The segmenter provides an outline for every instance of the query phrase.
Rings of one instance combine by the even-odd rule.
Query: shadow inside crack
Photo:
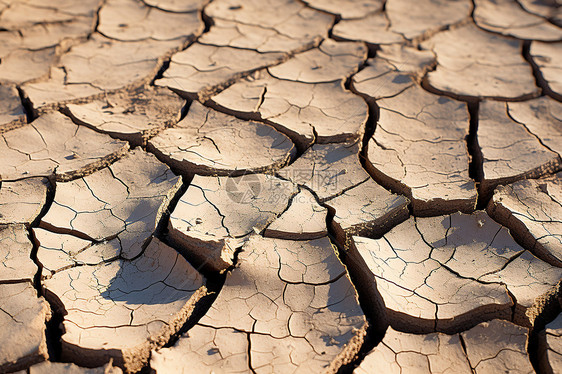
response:
[[[50,235],[46,230],[37,229],[36,235],[39,239],[38,259],[44,269],[42,285],[46,295],[63,317],[62,358],[85,366],[99,366],[113,359],[115,364],[131,371],[140,370],[148,361],[150,351],[166,344],[191,318],[198,303],[207,293],[205,286],[206,279],[195,269],[173,248],[153,237],[142,253],[134,259],[123,259],[112,255],[111,247],[119,247],[119,240],[92,245],[73,254],[73,242],[84,240],[67,235],[54,234],[62,244],[62,248],[47,248]],[[59,267],[54,266],[55,253],[58,257]],[[104,261],[106,255],[109,259]]]

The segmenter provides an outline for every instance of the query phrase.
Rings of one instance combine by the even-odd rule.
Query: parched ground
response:
[[[562,2],[553,0],[0,0],[0,373],[52,374],[183,373],[292,373],[415,374],[562,373]]]

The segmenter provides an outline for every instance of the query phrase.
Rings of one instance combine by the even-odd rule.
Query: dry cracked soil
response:
[[[562,0],[0,0],[0,373],[37,374],[187,374],[234,373],[431,374],[562,373]]]

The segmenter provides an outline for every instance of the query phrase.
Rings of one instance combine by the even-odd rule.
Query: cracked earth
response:
[[[562,373],[562,2],[556,0],[223,0],[0,0],[0,373],[36,374],[315,373],[365,374],[454,373]]]

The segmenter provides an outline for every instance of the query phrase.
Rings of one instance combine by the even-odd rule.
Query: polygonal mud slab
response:
[[[180,117],[185,101],[166,88],[148,86],[132,90],[113,93],[88,103],[80,104],[66,104],[66,109],[74,121],[110,135],[130,142],[135,145],[144,145],[146,140],[164,128],[176,124]]]
[[[334,17],[324,13],[306,7],[302,2],[294,0],[250,0],[241,1],[239,0],[218,0],[210,3],[205,9],[205,14],[212,19],[213,24],[209,31],[203,34],[199,41],[203,44],[248,49],[260,52],[277,52],[296,53],[317,46],[320,41],[327,37],[328,32],[334,21]]]
[[[539,76],[548,93],[559,100],[562,100],[562,80],[560,77],[562,69],[561,60],[562,62],[562,42],[554,43],[532,42],[530,49],[530,55],[534,63],[538,68],[539,72]]]
[[[520,256],[514,258],[502,269],[493,273],[483,275],[479,279],[485,283],[494,282],[505,284],[509,292],[512,296],[515,302],[515,307],[513,310],[513,322],[519,325],[531,328],[534,324],[538,316],[542,313],[545,308],[550,307],[559,293],[562,277],[562,269],[553,266],[537,258],[528,251],[524,251]]]
[[[311,192],[303,188],[299,193],[294,196],[290,202],[290,206],[275,220],[268,226],[264,232],[265,237],[293,240],[311,240],[326,236],[328,235],[326,224],[328,210],[319,204]]]
[[[128,148],[128,143],[116,140],[106,135],[100,134],[83,126],[76,125],[67,117],[57,112],[52,112],[41,116],[28,125],[0,134],[0,157],[3,161],[0,165],[0,179],[5,181],[40,176],[54,177],[58,180],[68,180],[93,171],[106,165],[124,154]]]
[[[190,362],[189,371],[196,373],[207,373],[211,371],[244,372],[251,370],[257,373],[275,372],[334,373],[344,364],[348,363],[360,348],[367,324],[358,302],[355,290],[349,279],[328,238],[304,242],[287,241],[254,236],[245,246],[239,257],[239,265],[227,276],[225,284],[207,314],[173,346],[152,354],[151,367],[159,373],[181,372],[186,362]]]
[[[379,0],[307,0],[302,1],[311,7],[317,9],[330,13],[338,15],[343,19],[347,19],[360,18],[367,14],[381,10],[385,1]]]
[[[492,199],[488,205],[488,212],[494,219],[510,229],[513,236],[533,253],[542,259],[554,265],[562,267],[562,172],[554,176],[536,180],[529,179],[520,181],[506,186],[499,186],[495,191]]]
[[[328,82],[345,79],[349,76],[356,72],[367,58],[367,48],[363,43],[347,42],[337,42],[331,39],[325,39],[319,47],[296,55],[287,61],[279,65],[268,68],[269,73],[275,78],[306,83],[317,83]]]
[[[544,146],[560,155],[562,154],[562,103],[545,96],[535,99],[523,102],[515,102],[507,104],[509,116],[516,121],[525,125],[526,129],[532,134],[536,136]]]
[[[362,41],[367,43],[371,48],[375,46],[382,45],[405,42],[404,38],[401,34],[394,32],[391,28],[390,22],[385,12],[378,12],[365,15],[363,18],[353,19],[343,19],[335,25],[332,32],[333,36],[339,40]]]
[[[562,39],[562,29],[554,25],[543,18],[525,11],[518,2],[507,0],[475,0],[476,7],[474,13],[474,20],[479,27],[494,32],[515,37],[521,39],[548,41],[557,41]]]
[[[154,7],[171,12],[193,12],[202,9],[204,5],[209,1],[207,0],[192,0],[188,1],[180,0],[143,0],[144,3],[152,7]]]
[[[408,206],[409,200],[401,195],[396,195],[386,190],[370,178],[364,182],[344,192],[335,198],[325,201],[325,204],[335,211],[332,221],[332,228],[339,243],[347,245],[352,235],[375,237],[381,236],[390,229],[408,218],[409,214]]]
[[[162,78],[156,80],[155,85],[166,86],[193,100],[205,101],[210,97],[239,79],[261,68],[278,63],[287,57],[283,54],[275,52],[261,53],[251,50],[226,47],[220,47],[196,43],[187,49],[172,56],[170,66],[164,73]]]
[[[389,46],[381,46],[376,58],[367,60],[368,65],[361,71],[352,77],[353,89],[371,101],[382,98],[395,96],[409,87],[414,86],[414,78],[421,78],[425,72],[433,66],[435,62],[435,55],[430,51],[421,51],[414,48],[398,45],[391,45]]]
[[[471,374],[472,372],[462,344],[458,334],[450,335],[439,333],[434,333],[423,335],[416,335],[397,331],[389,327],[382,341],[373,349],[367,355],[358,367],[354,370],[352,374],[364,374],[381,373],[390,374],[417,373],[421,374],[446,373]]]
[[[75,365],[71,363],[67,363],[53,362],[47,361],[33,366],[28,369],[30,374],[41,374],[45,373],[56,374],[122,374],[122,370],[118,367],[113,366],[110,362],[102,367],[92,368],[86,368]]]
[[[369,141],[366,167],[376,180],[391,188],[404,194],[411,199],[415,215],[432,215],[458,211],[469,212],[475,209],[477,195],[474,182],[469,175],[469,156],[465,139],[469,130],[469,118],[466,104],[444,97],[431,94],[416,85],[409,88],[397,96],[377,101],[380,111],[379,120],[373,136]]]
[[[59,64],[51,69],[49,79],[41,82],[25,84],[22,89],[31,102],[34,108],[48,109],[61,103],[83,99],[91,96],[100,95],[107,91],[115,90],[133,86],[139,86],[151,80],[157,73],[164,58],[185,43],[184,39],[167,41],[142,40],[138,41],[124,42],[109,39],[99,35],[95,35],[86,42],[73,47],[70,51],[61,56]]]
[[[183,38],[188,35],[197,36],[203,32],[204,26],[199,14],[195,12],[187,13],[176,13],[167,11],[163,11],[157,8],[147,6],[142,2],[131,0],[106,0],[100,10],[97,31],[108,38],[123,41],[136,41],[150,39],[162,41]]]
[[[558,374],[562,373],[562,312],[551,322],[546,325],[545,329],[539,333],[539,366],[544,373]]]
[[[0,133],[22,126],[26,120],[26,114],[17,90],[13,87],[7,86],[0,86]]]
[[[428,259],[430,248],[413,258],[411,253],[408,258],[400,252],[398,256],[390,245],[381,244],[377,241],[353,236],[354,241],[351,252],[352,258],[348,265],[358,271],[362,268],[367,269],[364,284],[367,289],[369,281],[377,289],[371,293],[381,298],[385,306],[390,324],[395,328],[420,333],[426,333],[434,331],[457,332],[491,317],[510,318],[512,302],[504,287],[497,285],[485,285],[469,279],[462,278],[450,272],[435,260]],[[362,259],[355,256],[355,245]],[[396,231],[391,231],[385,237],[395,235]],[[414,234],[414,227],[407,234]],[[404,224],[396,226],[404,230]],[[385,313],[382,309],[379,313]],[[403,231],[400,235],[405,236]]]
[[[357,142],[352,144],[316,144],[311,147],[299,158],[294,163],[289,166],[279,170],[277,174],[283,178],[291,181],[296,184],[305,186],[314,192],[321,202],[339,195],[345,191],[369,179],[369,176],[363,168],[359,160],[360,144]]]
[[[371,108],[371,115],[378,117],[378,104],[375,102],[382,97],[402,95],[401,92],[418,83],[434,63],[433,51],[416,51],[418,43],[443,28],[455,29],[466,20],[472,3],[468,0],[444,2],[440,0],[433,0],[432,5],[423,0],[415,4],[395,0],[388,0],[384,14],[382,1],[374,0],[369,4],[370,11],[365,12],[364,0],[213,0],[207,7],[206,0],[193,0],[181,4],[176,0],[138,0],[137,4],[129,0],[109,0],[102,4],[98,0],[86,1],[79,3],[71,0],[52,0],[48,5],[43,0],[26,0],[25,2],[14,2],[10,6],[0,0],[0,87],[12,87],[14,83],[5,85],[6,81],[15,82],[20,92],[11,89],[11,102],[21,109],[22,101],[27,108],[36,107],[27,114],[29,119],[70,102],[83,104],[94,100],[101,104],[100,111],[119,111],[129,118],[120,120],[121,128],[108,130],[105,124],[89,124],[101,132],[111,133],[114,138],[118,132],[131,133],[131,136],[123,135],[123,138],[145,147],[149,138],[164,130],[177,120],[177,111],[171,113],[176,120],[152,126],[152,115],[145,117],[141,122],[128,123],[132,104],[114,108],[102,108],[116,90],[127,95],[135,89],[159,76],[167,69],[167,63],[161,66],[171,56],[171,51],[186,48],[190,37],[184,34],[201,32],[202,23],[198,17],[205,17],[207,33],[198,42],[216,48],[206,56],[193,54],[203,62],[201,64],[207,70],[193,78],[196,84],[203,84],[203,95],[199,92],[183,96],[206,99],[207,93],[219,91],[248,74],[257,66],[262,66],[261,74],[252,74],[241,84],[235,96],[227,106],[241,110],[227,108],[230,114],[246,120],[261,120],[290,136],[300,148],[298,154],[305,154],[298,170],[290,169],[295,180],[308,187],[292,185],[289,181],[279,191],[276,190],[280,186],[264,188],[266,197],[256,192],[255,182],[248,182],[249,187],[242,188],[242,183],[231,183],[230,188],[225,181],[221,187],[226,191],[223,196],[207,200],[204,189],[197,197],[206,208],[190,207],[193,217],[188,218],[193,227],[203,226],[199,233],[233,244],[231,249],[235,249],[250,236],[266,235],[266,230],[295,240],[286,244],[292,254],[295,245],[302,245],[302,239],[310,236],[322,235],[325,231],[325,208],[338,202],[339,205],[330,209],[329,221],[346,227],[341,230],[347,235],[359,231],[362,235],[378,236],[388,229],[380,229],[383,232],[374,234],[381,227],[396,225],[407,216],[407,197],[397,196],[380,187],[362,171],[363,160],[358,163],[359,144],[350,157],[344,153],[335,152],[335,158],[312,156],[323,152],[319,146],[304,153],[314,143],[346,142],[335,146],[345,147],[361,139],[365,128],[366,108],[363,99],[345,91],[351,78],[346,74],[333,74],[345,78],[326,83],[305,83],[287,79],[272,78],[267,69],[271,64],[256,64],[256,59],[237,70],[246,56],[249,60],[267,54],[267,58],[276,55],[277,60],[271,58],[273,65],[289,59],[299,52],[302,56],[296,56],[292,63],[300,63],[299,58],[319,53],[317,46],[324,39],[339,39],[331,28],[334,23],[341,25],[349,18],[363,17],[361,25],[353,31],[355,39],[367,39],[367,25],[384,32],[376,36],[395,37],[399,43],[379,49],[370,44],[372,54],[377,56],[369,61],[373,66],[371,77],[365,74],[370,68],[361,68],[370,87],[361,90],[366,91],[382,83],[381,91],[374,90],[364,95]],[[5,222],[0,218],[0,225],[20,221],[22,226],[1,227],[7,230],[9,255],[1,256],[12,273],[0,281],[0,288],[7,283],[21,283],[32,279],[39,284],[53,279],[64,279],[71,286],[80,281],[104,275],[101,269],[114,268],[116,275],[125,265],[145,257],[142,251],[147,251],[151,235],[161,236],[167,214],[160,214],[168,207],[170,196],[163,196],[176,190],[177,186],[170,186],[154,201],[142,193],[153,194],[152,182],[158,178],[147,178],[150,181],[139,188],[135,187],[139,195],[137,205],[125,207],[126,213],[118,212],[119,199],[130,194],[121,179],[134,179],[120,175],[128,170],[114,170],[107,168],[105,177],[81,185],[76,197],[89,196],[83,204],[96,206],[92,209],[77,209],[82,217],[88,216],[88,223],[83,223],[79,230],[73,230],[72,209],[67,210],[71,222],[65,229],[49,227],[57,232],[34,228],[29,236],[29,224],[34,226],[43,206],[45,214],[45,189],[37,184],[41,177],[23,174],[0,183],[0,214],[4,214]],[[313,329],[334,325],[333,334],[324,334],[320,339],[304,335],[311,328],[300,323],[302,305],[296,305],[307,298],[316,300],[320,294],[317,289],[310,291],[293,290],[302,284],[291,280],[281,282],[277,274],[285,267],[292,270],[303,262],[318,265],[316,260],[302,261],[301,260],[279,261],[278,246],[272,249],[261,242],[269,239],[256,238],[257,242],[250,249],[247,258],[265,250],[274,258],[264,266],[257,263],[253,275],[243,278],[246,286],[261,291],[258,284],[269,290],[275,283],[259,276],[268,273],[278,283],[284,283],[275,289],[276,293],[262,292],[267,295],[245,309],[236,307],[247,300],[246,294],[226,303],[219,295],[218,301],[234,312],[231,320],[248,320],[244,331],[229,323],[219,326],[199,324],[190,333],[191,338],[181,339],[182,350],[195,353],[181,357],[180,349],[176,350],[177,362],[185,371],[191,371],[191,356],[207,365],[202,368],[203,371],[237,367],[244,372],[256,368],[256,371],[293,371],[298,364],[303,372],[337,371],[341,363],[337,361],[357,360],[350,357],[342,357],[332,345],[335,340],[342,347],[347,338],[339,338],[340,309],[331,314],[329,324],[323,316],[318,316],[315,309],[303,313],[315,319]],[[487,274],[482,274],[478,281],[489,285],[501,285],[516,305],[508,313],[515,314],[515,323],[532,326],[537,315],[544,316],[551,305],[555,283],[560,280],[559,269],[546,265],[522,250],[510,255],[509,244],[505,246],[507,253],[498,254],[499,259],[484,256],[470,243],[470,248],[455,248],[452,255],[436,260],[445,270],[464,278],[478,272],[472,270],[483,264]],[[519,108],[507,104],[508,115],[516,121],[525,125],[544,145],[560,155],[556,103],[548,97],[521,103]],[[90,164],[58,179],[77,178],[101,169],[123,155],[109,152],[105,142],[94,142],[109,155],[91,155],[98,151],[80,144],[80,149],[86,149],[88,154],[63,154],[62,162],[74,161],[80,157],[89,161]],[[129,329],[127,324],[142,313],[144,306],[127,314],[128,310],[122,309],[123,324],[101,333],[119,343],[135,340],[128,337],[138,332],[120,332]],[[533,10],[555,23],[556,13],[541,8],[547,0],[520,0],[522,6]],[[309,358],[314,355],[325,356],[325,346],[331,346],[328,356],[340,356],[327,368],[315,366],[315,360]],[[86,318],[97,318],[99,321],[106,322],[101,316],[104,313],[88,313],[88,308],[97,308],[96,301],[85,303],[70,313],[81,313]],[[279,326],[287,327],[281,340],[276,332],[264,334],[265,329],[254,331],[254,327],[271,326],[278,316],[282,321]],[[336,70],[338,64],[307,60],[313,77],[317,70]],[[320,302],[329,308],[346,294],[336,287]],[[68,359],[72,355],[86,360],[92,351],[80,347],[80,353],[65,348],[65,356],[61,358],[57,353],[53,360]],[[172,346],[177,334],[171,341],[167,336],[143,346],[146,364],[146,351],[166,344]],[[141,251],[135,260],[120,259],[123,246],[135,247]],[[543,66],[533,66],[539,87],[547,87],[545,72],[550,70]],[[550,182],[541,181],[533,196],[552,197]],[[268,302],[290,305],[296,312],[284,319],[278,308],[270,308]],[[9,117],[6,122],[26,129],[24,111],[19,111],[15,122]],[[151,323],[136,336],[146,336],[161,327],[160,322]],[[111,234],[93,238],[82,232],[92,227]],[[532,63],[533,56],[527,55],[535,42],[527,42],[522,50],[516,51]],[[334,285],[343,279],[344,275],[334,275],[330,281],[318,283],[315,288]],[[97,268],[85,276],[72,281],[64,275]],[[152,167],[144,163],[130,167],[131,174],[143,174],[143,166],[152,171]],[[26,133],[12,139],[18,149],[26,146]],[[152,278],[145,272],[146,268],[127,267],[141,278]],[[47,334],[56,333],[48,337],[57,339],[57,321],[47,325]],[[374,320],[378,334],[381,328],[386,328],[385,319],[382,314]],[[58,152],[65,147],[51,143],[44,145],[36,138],[38,144],[49,151],[54,148]],[[509,63],[502,67],[514,76],[506,77],[511,81],[528,77],[511,72]],[[156,254],[150,259],[152,266],[170,260]],[[95,345],[108,341],[84,335],[83,340]],[[35,371],[55,371],[61,364],[40,366]],[[326,271],[301,271],[314,278],[321,278]],[[160,296],[153,286],[144,291],[147,298]],[[236,231],[240,226],[241,237],[231,237],[225,222]],[[163,104],[180,103],[169,96],[160,98]],[[138,113],[150,105],[147,101],[133,108]],[[367,132],[371,135],[377,125],[371,121],[367,125]],[[378,299],[366,299],[364,307],[370,309],[370,304],[377,304]],[[276,147],[268,147],[251,161],[254,161]],[[188,330],[196,321],[189,321],[178,331]],[[237,122],[237,128],[247,131],[246,121]],[[126,226],[138,220],[143,221],[137,233],[137,227]],[[338,176],[331,179],[330,166],[333,163]],[[214,66],[214,58],[224,53],[223,61]],[[47,173],[54,185],[57,170]],[[464,48],[476,54],[480,51],[472,45]],[[232,205],[231,200],[251,206],[251,208]],[[239,283],[235,277],[227,284],[235,288]],[[240,170],[244,166],[237,162],[229,169]],[[78,73],[77,69],[87,69],[91,62],[95,69]],[[158,313],[167,313],[167,308],[154,306]],[[369,25],[371,19],[389,27]],[[35,95],[30,102],[25,97],[28,90]],[[557,219],[541,215],[542,219],[550,223]],[[0,119],[0,133],[8,131]],[[306,204],[298,204],[303,195],[309,200]],[[98,284],[91,283],[93,289],[101,295]],[[49,156],[44,152],[39,157],[43,163]],[[8,205],[4,203],[7,186],[9,190]],[[37,266],[43,267],[42,274],[34,273]],[[162,321],[170,318],[168,315],[154,317]],[[317,220],[319,223],[314,228],[306,224]],[[552,73],[548,82],[556,81],[556,74]],[[7,337],[9,343],[22,334]],[[316,113],[303,115],[309,111],[312,104]],[[169,278],[163,281],[168,285],[176,285]],[[369,282],[356,283],[368,289]],[[343,348],[352,357],[354,349]],[[175,20],[186,20],[184,28]],[[241,145],[248,150],[255,150],[240,141]],[[471,229],[458,234],[470,236]],[[306,341],[321,342],[313,347]],[[495,239],[494,244],[500,241],[501,231]],[[127,359],[137,362],[136,357],[129,355]],[[554,58],[548,63],[556,66],[557,60]],[[352,371],[352,365],[339,370]],[[421,160],[422,168],[428,165],[426,160]],[[502,52],[500,49],[484,52],[491,55],[491,52]],[[185,62],[195,65],[196,58]],[[268,114],[264,111],[269,105],[272,111]],[[191,251],[198,251],[197,245],[189,248]],[[442,285],[438,282],[430,285],[435,288]],[[129,286],[131,277],[124,273]],[[221,311],[213,313],[224,319]],[[116,47],[104,44],[115,41]],[[36,299],[36,293],[25,302]],[[293,365],[286,369],[282,365],[285,363]],[[137,217],[128,222],[124,217]],[[548,89],[547,94],[559,98]],[[325,14],[323,9],[338,15]],[[233,276],[225,273],[220,279]],[[33,250],[29,239],[35,240]],[[125,307],[135,308],[136,305],[126,304]],[[192,231],[187,223],[185,232]],[[99,47],[89,56],[87,52]],[[436,364],[432,363],[432,369],[438,370]],[[308,255],[310,248],[301,251]],[[353,258],[342,253],[346,260]],[[171,249],[168,254],[178,256]],[[235,71],[226,71],[230,65]],[[97,31],[107,34],[107,39]],[[63,318],[62,312],[55,320]],[[55,354],[60,344],[55,344]],[[273,356],[283,356],[280,361]],[[314,48],[310,53],[301,52]],[[168,168],[161,175],[167,176]],[[439,250],[432,250],[437,257]],[[64,190],[65,183],[58,184]],[[408,236],[416,238],[416,232]],[[167,371],[179,371],[179,367]],[[334,76],[324,75],[327,80]],[[223,210],[229,215],[222,217]],[[151,305],[143,300],[137,302]],[[417,346],[427,347],[423,342]],[[434,90],[425,82],[425,87]],[[145,365],[143,371],[151,369]],[[306,2],[314,3],[311,8]],[[456,152],[453,157],[464,153]],[[267,87],[261,84],[267,80]],[[324,158],[324,162],[318,161],[318,158]],[[319,167],[320,171],[309,169]],[[59,216],[56,220],[67,219]],[[344,56],[336,56],[335,61]],[[280,90],[272,82],[279,84]],[[290,110],[285,102],[290,102]],[[5,242],[0,241],[0,249]],[[145,50],[135,51],[137,47]],[[413,155],[421,153],[414,150]],[[85,128],[78,126],[77,131]],[[246,52],[255,52],[255,54],[246,54]],[[470,165],[477,167],[477,162]],[[154,40],[171,40],[172,42]]]
[[[50,311],[48,303],[41,297],[37,298],[37,291],[30,282],[11,284],[0,284],[0,298],[2,305],[0,312],[0,372],[10,372],[24,369],[35,363],[40,362],[48,358],[45,334],[45,323],[50,317]]]
[[[369,13],[363,13],[363,17],[359,19],[343,20],[334,26],[333,35],[339,38],[350,40],[364,41],[373,45],[383,44],[400,43],[410,40],[418,40],[423,39],[449,26],[455,25],[469,18],[472,8],[471,2],[466,0],[447,1],[443,0],[436,1],[432,0],[424,0],[413,2],[405,0],[388,0],[385,4],[385,12]]]
[[[353,90],[362,95],[370,102],[380,99],[392,97],[397,95],[415,84],[412,74],[408,72],[402,72],[397,70],[385,61],[378,59],[369,59],[367,67],[352,77]]]
[[[54,47],[33,51],[17,49],[13,51],[8,55],[1,56],[0,73],[0,83],[6,84],[21,84],[27,82],[48,78],[51,66],[57,62],[56,48]]]
[[[517,111],[512,115],[511,107],[504,103],[493,101],[484,101],[479,104],[477,143],[481,150],[476,158],[476,162],[482,165],[480,180],[481,193],[485,196],[490,196],[494,188],[499,184],[511,183],[517,180],[528,178],[534,178],[558,170],[562,165],[560,154],[553,152],[541,139],[538,135],[542,135],[557,145],[557,150],[562,150],[562,144],[560,136],[562,132],[562,121],[545,113],[542,120],[535,118],[541,116],[539,111],[534,111],[534,116],[517,115]],[[529,102],[518,103],[513,107],[529,111],[534,106]],[[554,131],[550,132],[548,127],[555,127]],[[543,125],[546,121],[551,123],[547,126]],[[533,129],[539,129],[538,133],[534,133]],[[532,124],[527,127],[526,123]],[[514,119],[521,121],[517,123]]]
[[[425,48],[432,50],[437,56],[437,70],[428,73],[426,83],[434,89],[449,95],[473,100],[475,98],[495,98],[507,100],[532,98],[540,92],[536,86],[531,67],[523,57],[522,52],[522,42],[480,30],[472,23],[461,27],[439,33],[421,45]]]
[[[213,271],[222,271],[231,266],[235,250],[240,247],[250,234],[260,232],[280,214],[285,211],[291,199],[297,192],[296,186],[291,183],[269,175],[259,174],[248,174],[237,177],[204,177],[196,175],[185,193],[180,199],[170,218],[168,230],[170,237],[182,253],[199,265]]]
[[[502,372],[507,373],[517,373],[526,374],[535,373],[530,361],[529,355],[527,351],[529,332],[527,328],[521,327],[506,321],[495,319],[488,322],[484,322],[461,334],[465,347],[467,356],[474,374],[498,373]]]
[[[385,11],[389,19],[393,31],[403,35],[406,39],[411,40],[426,37],[449,26],[455,25],[466,19],[470,16],[472,9],[472,3],[467,0],[456,0],[452,1],[444,0],[424,0],[413,2],[406,0],[388,0],[385,6]]]
[[[86,177],[69,182],[57,184],[53,203],[46,215],[42,219],[39,226],[60,233],[67,233],[98,242],[118,238],[121,249],[120,256],[129,259],[139,255],[158,225],[163,213],[181,185],[181,178],[174,175],[166,165],[161,163],[152,155],[137,149],[119,161]]]
[[[189,175],[197,174],[206,175],[240,175],[246,172],[271,172],[283,166],[291,160],[296,153],[296,149],[289,138],[268,125],[252,121],[246,121],[224,114],[203,106],[198,102],[193,102],[186,117],[174,127],[164,130],[149,141],[149,149],[168,164]]]
[[[342,81],[315,84],[276,79],[265,71],[261,71],[248,78],[236,83],[212,98],[213,103],[223,110],[245,118],[258,118],[267,122],[293,139],[299,148],[303,150],[307,148],[315,141],[319,143],[352,142],[362,137],[368,116],[368,107],[363,100],[345,89]]]
[[[519,0],[519,2],[524,9],[529,12],[543,17],[548,19],[553,23],[561,26],[560,20],[562,19],[562,10],[559,5],[559,1],[545,0]]]
[[[39,23],[62,23],[71,21],[77,16],[93,17],[99,5],[99,0],[87,0],[77,3],[73,1],[65,0],[52,0],[47,6],[42,0],[31,0],[22,2],[10,1],[5,2],[8,7],[2,13],[0,17],[0,21],[5,29],[11,30],[25,27],[29,27]]]
[[[435,55],[433,52],[425,50],[420,50],[413,47],[402,45],[393,44],[380,46],[380,48],[377,52],[376,59],[382,59],[394,68],[394,70],[402,72],[408,72],[420,78],[426,71],[432,68],[432,66],[435,62]]]
[[[26,52],[31,56],[36,58],[41,56],[41,49],[49,49],[52,51],[54,47],[66,47],[80,42],[84,42],[88,34],[92,33],[94,28],[94,12],[88,15],[72,16],[68,20],[51,22],[48,20],[41,22],[30,24],[21,23],[16,28],[9,31],[5,30],[0,44],[2,48],[1,54],[10,61],[19,52]],[[46,14],[46,7],[39,5],[38,10]],[[31,80],[37,72],[29,72]],[[14,3],[14,7],[18,7],[22,3]],[[42,67],[48,69],[48,64]],[[39,58],[34,64],[42,60]],[[14,64],[12,60],[9,65]]]
[[[54,232],[39,228],[33,228],[33,235],[34,241],[38,248],[37,255],[37,261],[40,265],[42,270],[41,278],[45,279],[49,278],[56,273],[72,267],[83,265],[99,265],[105,262],[112,261],[120,257],[121,247],[118,238],[98,243],[76,237],[72,235],[67,235]]]
[[[98,0],[82,1],[79,6],[63,0],[64,1],[52,1],[47,5],[40,1],[11,2],[8,8],[0,12],[0,20],[3,30],[0,42],[0,81],[6,81],[19,84],[48,76],[50,66],[57,61],[57,49],[63,50],[75,43],[85,40],[88,35],[94,31],[95,24],[94,17],[99,4]]]
[[[33,246],[28,237],[28,232],[23,224],[14,224],[12,225],[0,225],[0,284],[6,282],[23,282],[21,281],[33,282],[38,268],[31,258]]]
[[[179,253],[154,237],[145,250],[134,260],[117,260],[96,265],[75,266],[60,271],[42,282],[48,296],[57,306],[64,315],[62,342],[63,358],[88,367],[103,365],[111,359],[127,372],[137,372],[147,363],[151,350],[162,346],[189,320],[197,302],[206,294],[203,278]],[[44,256],[39,248],[38,259]]]
[[[150,366],[158,374],[163,374],[171,372],[180,374],[199,373],[203,374],[212,373],[247,373],[250,369],[250,360],[248,352],[249,338],[247,333],[230,328],[218,328],[196,325],[185,334],[181,336],[176,344],[169,348],[165,348],[158,352],[152,352]],[[185,367],[185,362],[189,362],[189,367]]]
[[[546,303],[553,295],[562,276],[562,269],[553,267],[541,261],[515,243],[506,229],[493,221],[482,210],[470,215],[459,213],[446,216],[427,218],[412,218],[394,228],[381,239],[373,240],[354,236],[349,265],[361,276],[361,282],[367,288],[371,286],[377,288],[370,291],[375,299],[380,297],[385,304],[391,325],[398,329],[416,332],[442,331],[451,333],[461,331],[489,318],[511,318],[511,306],[515,303],[514,319],[517,323],[531,325]]]
[[[0,225],[5,224],[13,224],[22,223],[28,225],[32,223],[40,214],[46,202],[47,196],[47,191],[50,185],[47,178],[30,178],[11,182],[0,182]]]

